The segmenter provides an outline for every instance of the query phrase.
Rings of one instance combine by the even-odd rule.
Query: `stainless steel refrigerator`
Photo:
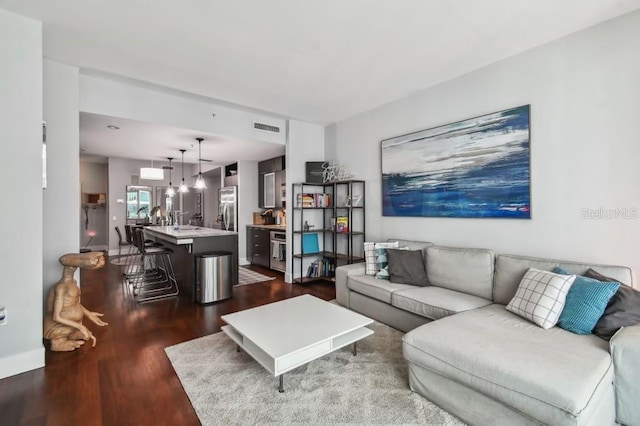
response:
[[[218,199],[219,203],[219,215],[217,221],[221,228],[225,230],[237,232],[238,213],[237,208],[237,186],[229,186],[227,187],[223,187],[219,189]]]

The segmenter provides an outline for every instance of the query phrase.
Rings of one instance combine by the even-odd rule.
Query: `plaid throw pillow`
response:
[[[562,275],[533,268],[529,268],[522,279],[517,290],[515,295],[506,307],[506,309],[528,320],[545,329],[548,329],[556,325],[564,307],[567,294],[576,277],[575,275]]]
[[[377,262],[378,258],[378,254],[376,253],[376,249],[394,248],[398,248],[398,241],[394,242],[381,243],[369,242],[364,242],[365,268],[365,274],[370,275],[376,275],[382,266]]]

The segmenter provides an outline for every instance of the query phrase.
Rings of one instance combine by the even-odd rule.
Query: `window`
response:
[[[152,206],[152,188],[147,186],[127,186],[127,200],[126,204],[127,214],[127,219],[132,219],[136,220],[141,219],[145,219],[149,217]]]

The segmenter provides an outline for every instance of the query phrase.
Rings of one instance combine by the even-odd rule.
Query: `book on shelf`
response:
[[[316,207],[326,208],[331,207],[331,199],[330,194],[326,193],[318,193],[316,194],[315,195],[315,199]]]
[[[338,216],[336,219],[336,232],[345,232],[343,233],[349,232],[349,221],[348,217],[344,216]]]
[[[319,252],[319,242],[317,233],[302,234],[302,253],[315,253]]]
[[[315,199],[314,194],[308,193],[303,193],[302,196],[302,207],[315,207]]]
[[[315,278],[326,277],[331,278],[335,276],[335,263],[334,259],[323,257],[315,260],[310,264],[307,270],[307,278]]]
[[[301,193],[296,195],[296,207],[317,208],[326,208],[331,207],[331,194],[325,193]]]

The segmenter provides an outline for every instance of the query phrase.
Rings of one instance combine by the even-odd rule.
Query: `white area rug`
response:
[[[251,270],[247,268],[243,267],[239,267],[238,286],[258,283],[273,280],[276,278],[274,277],[270,277]]]
[[[236,345],[222,332],[166,348],[166,352],[197,414],[203,425],[243,425],[324,424],[392,424],[463,425],[460,421],[409,389],[406,362],[402,355],[401,339],[402,333],[377,322],[370,326],[376,333],[358,342],[358,356],[352,356],[350,345],[284,375],[285,393],[278,393],[278,379],[272,376],[246,353],[236,351]]]

